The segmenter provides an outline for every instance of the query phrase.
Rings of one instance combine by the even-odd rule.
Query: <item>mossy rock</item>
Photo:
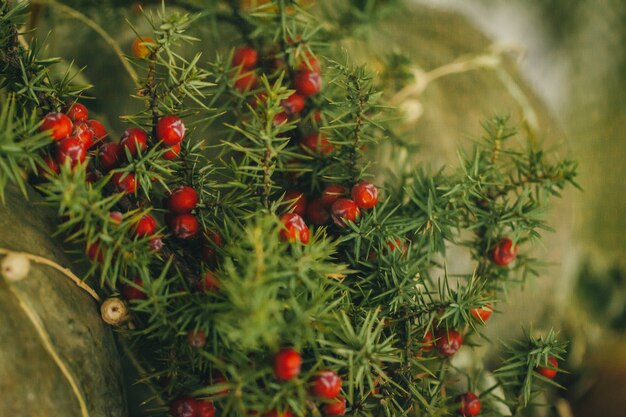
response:
[[[17,282],[8,282],[0,277],[0,396],[0,417],[26,416],[31,417],[63,416],[68,417],[122,417],[127,415],[118,353],[110,327],[103,322],[100,316],[98,303],[62,273],[48,266],[32,262],[27,277]],[[70,266],[59,242],[51,237],[56,219],[55,214],[42,206],[40,198],[32,192],[28,200],[16,189],[8,187],[5,204],[0,203],[0,247],[4,249],[27,252],[53,261],[65,267]],[[33,317],[41,323],[41,333],[33,321]],[[48,348],[43,338],[49,338]],[[69,383],[74,380],[75,390]],[[80,396],[84,405],[81,410]]]

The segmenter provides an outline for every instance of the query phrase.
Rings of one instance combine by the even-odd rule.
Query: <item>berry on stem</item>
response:
[[[171,403],[169,412],[172,417],[198,417],[198,404],[195,398],[186,396],[182,396],[177,398]]]
[[[198,234],[199,230],[199,223],[195,215],[189,214],[179,214],[173,218],[170,226],[174,235],[180,239],[184,240],[193,238]]]
[[[234,86],[239,92],[244,93],[248,91],[256,88],[258,84],[258,78],[255,72],[249,71],[237,75],[234,81]]]
[[[157,123],[156,132],[157,140],[161,141],[168,146],[172,146],[180,143],[184,138],[186,131],[185,125],[181,119],[173,115],[167,115],[159,119]]]
[[[194,189],[188,186],[180,186],[172,191],[167,200],[168,207],[173,213],[180,214],[188,213],[195,209],[198,202],[198,194]]]
[[[86,252],[88,257],[91,261],[96,262],[103,263],[104,261],[104,251],[100,248],[100,244],[97,242],[95,242],[89,245],[88,246]]]
[[[347,191],[345,187],[341,185],[337,184],[331,184],[326,186],[322,192],[321,197],[322,202],[325,206],[330,207],[336,200],[345,195]]]
[[[325,370],[316,374],[313,380],[312,387],[312,392],[315,396],[323,398],[330,399],[337,397],[341,391],[342,381],[340,377],[332,370]]]
[[[546,378],[551,379],[555,378],[557,374],[558,364],[558,362],[556,358],[552,356],[548,356],[548,367],[537,367],[537,372]]]
[[[214,417],[216,414],[216,410],[213,402],[205,399],[197,399],[197,417]]]
[[[167,149],[165,153],[163,153],[162,158],[166,160],[172,160],[176,158],[177,158],[180,153],[181,149],[181,144],[179,143],[177,144],[176,144],[166,148]]]
[[[486,322],[491,316],[493,312],[492,306],[491,303],[487,303],[484,307],[474,308],[470,310],[470,314],[478,320],[482,322]]]
[[[211,266],[215,266],[217,262],[217,254],[214,246],[221,247],[223,244],[221,235],[217,232],[211,231],[204,231],[203,238],[204,242],[202,248],[202,257],[204,262]]]
[[[196,348],[201,348],[205,346],[206,342],[206,333],[201,330],[189,330],[187,334],[187,341],[190,346]]]
[[[202,292],[215,292],[219,291],[220,287],[220,282],[213,272],[209,271],[206,271],[201,279],[197,282],[196,289]]]
[[[334,145],[330,142],[326,136],[320,133],[315,133],[304,137],[301,141],[301,145],[304,149],[316,154],[319,154],[323,156],[327,156],[334,151]]]
[[[88,117],[88,111],[86,107],[82,104],[77,102],[72,105],[67,112],[67,116],[74,122],[81,121],[87,121]]]
[[[432,331],[428,331],[423,338],[420,343],[421,345],[420,350],[425,352],[432,351],[435,347],[433,342],[434,338],[433,332]]]
[[[308,243],[310,236],[310,232],[302,217],[294,213],[286,213],[279,218],[283,225],[279,233],[281,240],[291,242],[299,241],[304,244]]]
[[[131,49],[133,56],[139,59],[143,59],[147,58],[150,54],[151,50],[150,47],[154,48],[156,45],[156,41],[152,37],[144,36],[142,37],[137,37],[133,42]]]
[[[293,379],[300,374],[300,370],[302,362],[302,359],[300,354],[292,348],[283,348],[275,355],[274,362],[274,374],[279,380],[288,381]]]
[[[104,126],[97,120],[90,119],[85,122],[88,124],[92,131],[94,135],[95,142],[101,141],[102,140],[107,136],[107,132]]]
[[[303,216],[306,210],[307,202],[306,196],[301,192],[294,190],[286,192],[283,198],[283,206],[286,206],[287,210],[300,216]]]
[[[59,165],[63,165],[68,158],[72,167],[73,167],[85,160],[86,156],[86,148],[79,138],[75,137],[67,137],[57,143],[56,156],[56,160]]]
[[[43,123],[40,127],[40,131],[50,131],[50,135],[52,136],[53,140],[58,141],[62,139],[71,134],[73,126],[72,122],[70,118],[64,114],[56,112],[48,113],[43,119]]]
[[[138,222],[135,227],[135,234],[140,237],[148,236],[154,234],[156,230],[156,221],[150,214],[145,214]]]
[[[131,156],[134,157],[140,152],[144,153],[148,146],[148,137],[147,133],[143,130],[139,128],[130,128],[125,130],[120,141],[120,145],[122,149],[121,152],[123,152],[127,149]]]
[[[334,223],[340,227],[345,228],[347,225],[346,221],[355,222],[360,215],[360,211],[357,205],[353,200],[344,198],[340,198],[334,202],[331,208],[331,213]]]
[[[123,286],[121,291],[122,295],[127,301],[147,299],[147,295],[143,289],[143,282],[140,277],[133,280],[133,284],[126,284]]]
[[[121,149],[120,145],[118,143],[110,142],[102,145],[99,150],[98,155],[99,165],[105,170],[109,170],[118,166]]]
[[[318,71],[305,70],[301,70],[295,75],[294,82],[296,92],[305,97],[313,96],[317,94],[321,91],[322,87],[322,77]]]
[[[338,396],[333,402],[329,403],[324,406],[324,412],[326,416],[341,416],[345,415],[346,407],[346,399],[342,396]]]
[[[377,204],[378,200],[378,191],[375,185],[367,181],[362,181],[353,186],[351,195],[354,201],[359,208],[366,209],[371,209]]]
[[[42,156],[43,165],[37,165],[37,172],[38,176],[42,177],[46,177],[52,174],[59,174],[59,166],[53,157],[48,154]]]
[[[72,136],[77,137],[84,145],[85,149],[89,149],[93,144],[94,133],[88,123],[79,121],[74,124]]]
[[[306,207],[306,216],[308,220],[312,223],[316,225],[323,225],[328,223],[331,217],[327,207],[322,201],[322,200],[318,198],[310,202]]]
[[[444,329],[439,330],[436,334],[436,344],[437,350],[441,356],[450,357],[454,355],[461,347],[463,343],[463,338],[461,334],[455,330],[451,329]]]
[[[481,409],[481,403],[478,397],[474,392],[468,392],[458,397],[460,404],[458,411],[458,414],[467,417],[475,417],[480,413]]]
[[[246,47],[241,47],[235,50],[233,55],[232,62],[232,66],[235,67],[241,66],[244,69],[248,69],[252,68],[257,65],[258,58],[258,54],[256,50],[252,47],[244,46]]]
[[[500,266],[505,266],[511,263],[515,259],[517,252],[517,246],[513,244],[512,240],[508,238],[502,238],[494,248],[492,254],[492,258],[494,263]]]
[[[305,101],[304,97],[297,93],[294,93],[287,98],[281,101],[281,104],[286,114],[290,116],[299,113],[304,109],[305,105]]]
[[[130,173],[123,173],[119,172],[112,175],[112,181],[113,185],[119,190],[131,194],[136,192],[137,188],[136,182],[134,174]]]

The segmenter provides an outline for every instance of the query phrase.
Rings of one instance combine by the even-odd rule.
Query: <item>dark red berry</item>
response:
[[[301,141],[301,145],[304,149],[309,151],[315,154],[321,154],[322,156],[326,156],[334,151],[334,145],[330,142],[326,136],[320,133],[315,133],[304,137]]]
[[[123,191],[130,194],[135,193],[137,189],[135,177],[132,173],[115,173],[112,177],[112,183],[119,191]]]
[[[325,370],[316,374],[313,380],[312,392],[315,396],[323,398],[330,399],[337,397],[341,391],[342,381],[340,377],[332,370]]]
[[[340,227],[347,227],[347,221],[354,222],[358,219],[360,215],[360,211],[357,205],[353,200],[344,198],[340,198],[333,203],[331,210],[331,215],[333,219],[334,223]]]
[[[304,57],[299,57],[299,62],[297,66],[298,70],[303,71],[314,71],[319,72],[321,68],[318,59],[311,54],[312,53],[305,49]]]
[[[176,158],[180,154],[181,148],[181,144],[179,143],[177,144],[176,144],[166,148],[167,150],[164,154],[163,152],[162,158],[166,160],[172,160]]]
[[[292,190],[287,192],[286,192],[283,198],[283,205],[287,207],[290,212],[303,216],[305,212],[307,204],[306,196],[301,192]]]
[[[312,223],[316,225],[322,225],[327,224],[330,220],[330,213],[326,205],[325,205],[320,198],[310,201],[306,207],[306,216],[308,220]]]
[[[481,403],[477,395],[472,392],[468,392],[458,397],[458,400],[460,404],[458,411],[458,414],[467,417],[475,417],[480,413],[481,409]]]
[[[104,126],[97,120],[96,120],[91,119],[86,121],[87,123],[90,127],[94,135],[94,142],[97,142],[103,140],[107,135],[108,134]]]
[[[191,397],[184,396],[176,398],[171,404],[169,412],[172,417],[198,417],[198,405],[197,400]]]
[[[105,170],[109,170],[118,166],[121,148],[119,144],[114,142],[110,142],[102,145],[98,152],[98,157],[99,165]]]
[[[122,295],[127,301],[147,299],[147,295],[143,289],[143,282],[140,278],[136,278],[133,280],[133,284],[125,284],[122,288],[122,292],[121,290]]]
[[[281,112],[277,114],[276,114],[273,119],[272,121],[275,127],[276,126],[277,127],[287,122],[288,122],[288,116],[286,112]]]
[[[470,310],[471,315],[481,322],[486,322],[491,316],[493,312],[493,310],[491,304],[492,303],[488,303],[484,306],[479,308],[475,308],[471,309]]]
[[[281,104],[286,114],[291,116],[292,115],[299,113],[304,109],[305,105],[305,101],[304,97],[297,93],[294,93],[287,98],[281,101]]]
[[[83,104],[79,103],[74,103],[67,112],[67,116],[74,122],[81,121],[85,122],[88,118],[88,110]]]
[[[258,55],[257,51],[253,48],[247,46],[236,49],[233,55],[232,62],[232,67],[240,66],[244,69],[249,69],[256,66],[258,59]]]
[[[120,141],[120,145],[124,154],[127,149],[132,157],[137,156],[139,152],[144,153],[148,146],[148,134],[143,130],[139,128],[130,128],[125,130]]]
[[[326,207],[330,207],[336,200],[345,195],[347,191],[346,188],[341,185],[337,184],[331,184],[327,186],[322,192],[321,197],[322,202]]]
[[[439,354],[445,357],[450,357],[454,355],[461,347],[463,343],[463,338],[461,334],[455,330],[451,329],[444,329],[439,330],[436,334],[437,339],[436,344],[437,350]]]
[[[154,234],[156,230],[157,224],[156,226],[156,221],[150,214],[145,214],[138,222],[135,227],[135,234],[140,237],[148,236]]]
[[[53,140],[58,141],[66,137],[71,134],[73,127],[71,119],[67,116],[61,113],[53,112],[48,114],[43,118],[43,122],[40,128],[40,132],[49,131],[50,135],[52,136]]]
[[[402,255],[406,255],[406,254],[408,250],[407,244],[402,239],[397,238],[395,239],[389,240],[388,239],[387,244],[391,252],[399,250],[401,251]]]
[[[63,165],[67,159],[70,161],[70,166],[75,167],[78,163],[82,163],[86,157],[86,149],[83,143],[76,137],[71,136],[63,139],[57,143],[56,156],[55,154],[56,160],[59,165]]]
[[[223,396],[228,394],[230,390],[228,386],[227,387],[228,382],[227,378],[219,371],[215,371],[211,373],[208,383],[209,386],[220,385],[227,385],[223,388],[213,394],[215,396]]]
[[[86,251],[88,257],[91,261],[96,262],[103,263],[104,261],[104,252],[101,248],[99,242],[95,242],[89,245],[88,246]]]
[[[198,194],[194,189],[188,186],[180,186],[172,191],[167,200],[168,207],[173,213],[180,214],[188,213],[195,209],[198,202]]]
[[[93,144],[93,139],[94,135],[92,130],[86,122],[78,121],[74,125],[72,136],[77,137],[84,145],[85,149],[89,149]]]
[[[324,405],[324,414],[327,416],[341,416],[345,415],[346,407],[346,401],[345,397],[340,396],[333,401]]]
[[[237,75],[234,82],[234,86],[239,92],[244,93],[257,87],[258,83],[258,78],[255,72],[246,72],[242,74]]]
[[[38,176],[43,177],[47,177],[53,174],[59,174],[59,166],[53,157],[48,154],[42,156],[43,165],[37,165],[37,172]]]
[[[196,287],[198,291],[205,292],[215,292],[219,291],[220,286],[220,282],[213,272],[207,270],[203,276],[198,282]]]
[[[201,330],[189,330],[187,334],[187,341],[190,346],[196,348],[201,348],[205,346],[206,342],[206,333]]]
[[[197,417],[214,417],[216,414],[216,410],[213,402],[205,399],[198,399],[197,402]]]
[[[169,115],[162,117],[158,120],[156,130],[157,140],[161,141],[168,146],[172,146],[180,143],[184,138],[186,131],[185,125],[181,119],[172,115]]]
[[[359,208],[366,209],[371,209],[377,204],[378,200],[378,191],[375,185],[367,181],[362,181],[353,186],[351,195],[354,201]]]
[[[198,234],[199,230],[199,224],[197,219],[195,215],[189,214],[178,214],[173,220],[171,226],[173,234],[180,239],[190,239],[194,237]]]
[[[296,91],[301,95],[305,97],[313,96],[317,94],[321,91],[322,87],[322,77],[318,71],[304,70],[300,70],[296,75],[294,79],[294,83]]]
[[[299,241],[304,244],[308,243],[310,236],[310,232],[302,217],[294,213],[286,213],[279,218],[283,225],[279,233],[281,240],[291,242]]]
[[[548,357],[549,366],[547,367],[539,367],[536,369],[538,373],[545,377],[545,378],[552,379],[556,377],[557,373],[558,366],[558,362],[555,357],[551,356]]]
[[[301,356],[298,352],[291,348],[283,348],[275,355],[274,362],[274,375],[280,380],[286,381],[291,380],[299,375],[302,362]]]
[[[512,262],[515,258],[517,253],[517,246],[513,245],[512,239],[507,238],[502,238],[494,248],[492,254],[492,258],[494,263],[500,266],[505,266]]]
[[[202,257],[205,263],[214,266],[217,262],[217,255],[215,247],[221,247],[223,244],[221,235],[218,233],[210,230],[204,232],[203,237],[204,242],[202,248]]]
[[[434,340],[434,336],[432,331],[428,331],[420,343],[421,347],[420,348],[421,351],[431,351],[434,349],[434,345],[433,340]]]

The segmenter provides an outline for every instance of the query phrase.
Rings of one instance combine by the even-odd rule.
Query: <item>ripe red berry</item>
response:
[[[312,392],[315,396],[330,399],[337,397],[341,391],[342,381],[340,377],[332,370],[325,370],[316,374],[313,380]]]
[[[81,121],[86,121],[88,118],[88,110],[83,104],[79,103],[74,103],[67,112],[67,116],[74,122]]]
[[[551,356],[548,357],[549,366],[547,367],[537,367],[537,372],[543,376],[549,379],[553,379],[557,375],[558,363],[558,362],[555,357]]]
[[[104,126],[97,120],[96,120],[91,119],[86,121],[86,122],[90,127],[94,135],[94,142],[97,142],[102,140],[107,136],[107,132]]]
[[[216,414],[216,410],[213,402],[205,399],[197,400],[197,417],[214,417]]]
[[[197,400],[191,397],[184,396],[176,398],[171,404],[169,412],[172,417],[198,417],[198,405]]]
[[[346,221],[355,222],[360,215],[360,211],[357,205],[353,200],[344,198],[340,198],[334,202],[331,208],[331,215],[333,219],[334,223],[340,227],[346,227],[347,225]]]
[[[98,242],[94,242],[88,246],[86,252],[88,257],[91,261],[96,262],[103,263],[104,261],[104,251],[100,248],[100,244]]]
[[[138,300],[142,300],[147,298],[147,295],[143,289],[143,282],[140,278],[136,278],[133,280],[133,284],[127,284],[123,286],[121,291],[122,295],[127,301]]]
[[[507,238],[502,238],[494,248],[492,254],[492,258],[494,263],[500,266],[505,266],[512,262],[515,258],[517,253],[517,246],[513,245],[512,239]]]
[[[156,221],[150,214],[145,214],[138,222],[135,227],[135,234],[140,237],[148,236],[154,234],[156,230],[157,224],[156,226]]]
[[[281,101],[281,104],[284,110],[287,115],[293,115],[299,113],[304,109],[305,105],[305,101],[304,97],[297,93],[294,93],[287,98]]]
[[[423,351],[432,351],[434,348],[434,344],[433,342],[434,336],[432,331],[428,331],[420,343],[421,345],[420,350]]]
[[[121,149],[120,145],[118,143],[110,142],[102,145],[99,150],[98,154],[98,158],[99,164],[104,170],[109,170],[118,166]]]
[[[120,172],[113,175],[111,180],[113,184],[119,191],[123,191],[127,193],[131,194],[136,192],[137,188],[135,177],[132,173],[122,173]]]
[[[378,200],[378,191],[375,185],[367,181],[361,181],[353,186],[351,195],[354,201],[358,207],[364,209],[368,209],[372,208],[377,204]]]
[[[152,50],[156,48],[156,41],[151,37],[146,36],[142,37],[136,37],[131,46],[131,51],[134,57],[141,59],[145,59],[149,56]]]
[[[325,404],[324,409],[324,414],[327,416],[341,416],[345,415],[346,409],[346,398],[341,396],[336,398],[333,402]]]
[[[307,71],[305,70],[315,71],[319,72],[321,68],[318,59],[311,54],[312,53],[305,49],[304,57],[299,57],[297,68],[301,71]]]
[[[59,165],[63,165],[67,159],[70,161],[70,166],[75,167],[78,163],[82,163],[86,157],[86,149],[83,143],[76,137],[71,136],[63,139],[57,143],[56,156],[55,154],[56,160]]]
[[[177,144],[176,144],[166,148],[167,150],[164,154],[163,152],[162,158],[166,160],[172,160],[176,158],[180,154],[181,148],[181,144],[179,143]]]
[[[296,75],[294,79],[294,83],[296,91],[301,95],[305,97],[313,96],[317,94],[321,91],[322,87],[322,77],[318,71],[304,70],[300,70]]]
[[[123,215],[121,212],[117,211],[113,211],[109,213],[109,216],[111,220],[111,222],[117,225],[121,224],[121,223],[123,219]]]
[[[148,146],[148,137],[147,133],[143,130],[139,128],[130,128],[125,130],[120,141],[121,151],[125,154],[127,149],[131,156],[135,157],[139,152],[144,153]]]
[[[400,250],[402,254],[402,255],[406,255],[408,248],[407,243],[402,240],[402,239],[397,238],[395,239],[389,240],[387,241],[387,245],[392,252],[395,251]]]
[[[247,46],[236,49],[233,55],[232,62],[232,67],[240,66],[244,69],[249,69],[256,66],[258,59],[258,55],[257,51],[253,48]]]
[[[301,356],[298,352],[291,348],[283,348],[275,355],[274,362],[274,372],[276,377],[280,380],[286,381],[291,380],[300,374],[300,370],[302,362]]]
[[[48,154],[42,156],[43,165],[37,165],[37,172],[38,176],[42,177],[46,177],[55,174],[59,174],[59,166],[53,157]]]
[[[187,334],[187,341],[190,346],[196,348],[201,348],[205,346],[206,342],[206,333],[201,330],[189,330]]]
[[[324,135],[320,133],[315,133],[304,137],[301,141],[301,145],[304,149],[316,154],[321,154],[322,156],[326,156],[334,151],[334,145],[329,142],[328,138]]]
[[[197,219],[195,215],[189,214],[179,214],[172,219],[171,228],[174,235],[180,239],[190,239],[194,237],[198,234],[199,230],[199,224]]]
[[[181,119],[172,115],[169,115],[162,117],[158,120],[156,130],[157,140],[161,141],[168,146],[172,146],[180,143],[184,138],[186,131],[185,125]]]
[[[286,192],[283,198],[283,204],[290,212],[303,216],[305,212],[307,204],[306,196],[301,192],[293,190]]]
[[[437,350],[439,354],[445,357],[450,357],[454,355],[461,347],[463,343],[463,338],[461,334],[455,330],[451,329],[446,329],[444,328],[439,330],[436,334],[437,339],[436,344]]]
[[[180,186],[172,191],[167,200],[168,207],[173,213],[180,214],[188,213],[195,209],[198,202],[198,194],[194,189],[188,186]]]
[[[486,322],[491,316],[493,312],[493,310],[491,304],[492,303],[488,303],[484,306],[479,308],[474,308],[470,310],[470,314],[478,320],[482,322]]]
[[[341,185],[337,184],[331,184],[326,186],[322,192],[321,197],[322,202],[325,206],[330,207],[336,200],[345,195],[347,191],[346,188]]]
[[[244,93],[248,91],[256,88],[258,84],[258,78],[255,72],[250,71],[237,75],[234,81],[234,86],[239,92]]]
[[[281,240],[291,242],[299,241],[304,244],[308,243],[310,236],[310,232],[302,217],[294,213],[286,213],[279,218],[283,225],[279,233]]]
[[[86,122],[78,121],[74,125],[72,136],[77,137],[84,145],[85,149],[89,149],[93,144],[93,139],[94,135],[92,130]]]
[[[460,406],[457,413],[465,417],[475,417],[480,413],[481,409],[481,403],[477,395],[472,392],[468,392],[458,397],[458,401],[460,402]]]
[[[323,225],[328,223],[330,219],[330,213],[326,205],[318,198],[308,203],[306,207],[306,216],[308,220],[312,223],[316,225]]]
[[[205,292],[215,292],[219,291],[220,286],[220,282],[218,278],[214,274],[214,273],[210,271],[206,271],[201,279],[197,283],[196,287],[198,291]]]
[[[281,112],[277,114],[276,114],[273,119],[272,121],[275,127],[276,126],[277,127],[287,122],[288,122],[288,116],[286,112]]]
[[[58,141],[62,139],[71,134],[73,126],[71,119],[67,116],[61,113],[53,112],[48,114],[43,118],[43,122],[40,127],[40,131],[50,131],[50,135],[52,136],[53,140]]]

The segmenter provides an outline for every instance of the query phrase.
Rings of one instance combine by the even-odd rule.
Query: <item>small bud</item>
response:
[[[1,270],[3,277],[9,281],[19,281],[26,277],[29,271],[30,267],[30,261],[26,255],[19,253],[12,252],[5,256],[1,264]]]
[[[128,310],[126,304],[119,298],[115,297],[111,297],[104,301],[101,306],[101,316],[104,321],[109,324],[113,325],[117,325],[121,323],[126,319]]]

